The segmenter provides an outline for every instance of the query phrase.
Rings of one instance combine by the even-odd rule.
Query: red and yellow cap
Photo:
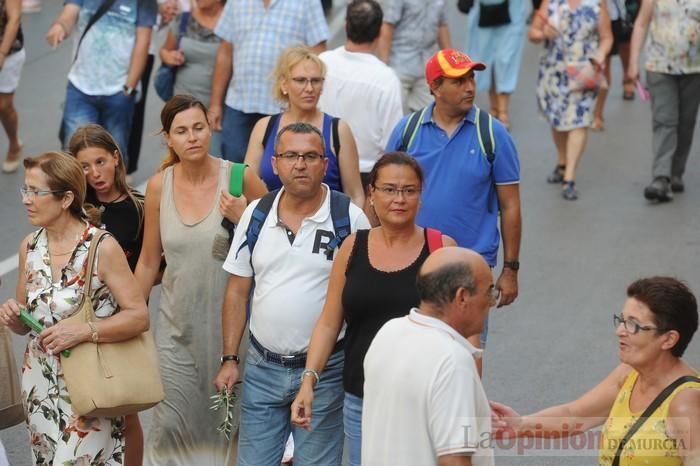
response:
[[[483,63],[472,61],[470,57],[459,50],[453,49],[443,49],[434,54],[428,61],[426,65],[425,72],[426,79],[429,86],[439,77],[456,78],[462,77],[472,70],[483,70],[487,67]]]

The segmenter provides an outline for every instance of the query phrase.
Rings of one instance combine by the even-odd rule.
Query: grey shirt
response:
[[[399,75],[418,78],[423,76],[426,62],[438,49],[438,27],[446,23],[447,7],[445,0],[385,0],[383,4],[384,16],[384,22],[391,24],[395,27],[391,49],[389,64]]]

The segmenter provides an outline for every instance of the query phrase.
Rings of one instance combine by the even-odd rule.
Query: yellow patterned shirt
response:
[[[666,423],[669,407],[676,394],[685,389],[700,389],[700,382],[687,382],[682,384],[674,390],[632,437],[623,450],[621,456],[620,466],[641,466],[645,465],[660,466],[681,466],[683,461],[679,454],[675,440],[668,435]],[[599,466],[611,466],[619,444],[629,429],[643,412],[631,412],[629,402],[632,390],[638,378],[638,371],[632,371],[627,377],[620,391],[602,430],[600,443]]]

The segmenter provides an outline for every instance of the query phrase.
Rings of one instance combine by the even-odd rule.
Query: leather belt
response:
[[[304,368],[306,364],[307,353],[298,353],[290,355],[284,355],[272,352],[264,348],[256,338],[251,333],[250,338],[251,345],[263,356],[265,361],[287,368]],[[334,353],[344,349],[344,339],[337,341],[332,351]]]

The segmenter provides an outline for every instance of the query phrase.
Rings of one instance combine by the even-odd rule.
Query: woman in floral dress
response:
[[[531,41],[535,43],[544,42],[545,49],[541,57],[536,94],[539,108],[551,126],[553,138],[558,152],[558,164],[547,180],[552,183],[563,183],[562,197],[573,201],[579,197],[575,187],[576,168],[585,148],[588,128],[592,121],[592,114],[597,91],[571,91],[566,70],[567,64],[580,64],[592,60],[596,68],[601,70],[612,45],[612,36],[607,8],[607,0],[544,0],[534,15],[528,34]]]
[[[148,316],[145,301],[130,270],[122,249],[114,238],[105,235],[100,242],[95,261],[95,271],[91,277],[94,293],[91,297],[96,315],[102,319],[94,324],[67,324],[61,321],[78,311],[82,299],[86,261],[91,241],[98,229],[89,222],[97,223],[98,218],[89,218],[83,207],[86,185],[83,171],[77,160],[63,153],[51,152],[37,157],[25,159],[25,185],[21,188],[22,198],[30,223],[41,228],[23,239],[19,251],[20,261],[16,298],[8,300],[0,308],[0,322],[19,335],[27,334],[30,330],[18,318],[23,307],[46,328],[40,334],[30,331],[22,372],[22,387],[34,465],[122,465],[124,446],[122,436],[123,418],[89,418],[76,416],[73,412],[61,368],[60,352],[86,341],[113,342],[129,339],[148,329]]]

